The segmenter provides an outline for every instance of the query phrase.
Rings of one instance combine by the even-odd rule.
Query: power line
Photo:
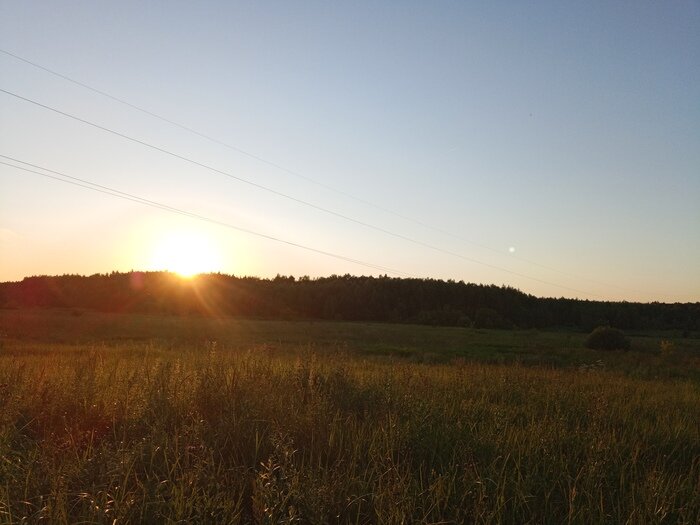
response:
[[[300,204],[362,226],[429,249],[467,261],[520,277],[551,286],[591,296],[600,296],[592,292],[570,287],[534,277],[460,254],[386,229],[346,215],[334,211],[235,175],[163,148],[76,116],[4,89],[0,88],[0,92],[76,121],[163,153],[197,166],[222,175]]]
[[[78,80],[1,48],[1,53],[83,88],[188,132],[291,175],[302,179],[337,194],[423,227],[450,237],[461,242],[505,256],[551,271],[567,276],[585,280],[589,282],[614,288],[624,291],[639,293],[639,291],[604,282],[561,270],[499,249],[470,240],[446,230],[426,223],[414,218],[395,211],[334,187],[318,180],[264,158],[183,124],[163,116]]]
[[[409,275],[394,269],[371,263],[297,243],[214,219],[155,201],[143,198],[139,196],[94,183],[90,181],[68,175],[0,154],[1,157],[59,175],[59,177],[2,161],[0,164],[62,182],[137,203],[224,227],[262,238],[320,254],[388,273],[404,276]]]
[[[8,51],[0,49],[0,53],[2,53],[81,87],[117,102],[145,114],[174,126],[212,142],[230,149],[264,164],[305,180],[333,192],[355,200],[383,211],[413,222],[418,222],[413,219],[351,194],[333,187],[315,179],[288,168],[218,139],[212,136],[153,112],[130,102],[77,80]]]

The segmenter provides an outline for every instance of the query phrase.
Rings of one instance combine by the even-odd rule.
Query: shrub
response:
[[[663,339],[660,343],[660,350],[662,355],[666,356],[670,355],[674,353],[674,345],[672,341],[664,340]]]
[[[629,339],[625,336],[623,332],[617,329],[609,327],[599,326],[592,331],[587,337],[584,344],[587,348],[599,350],[629,350],[631,346]]]

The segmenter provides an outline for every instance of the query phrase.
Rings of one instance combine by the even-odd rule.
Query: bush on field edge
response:
[[[622,331],[608,326],[599,326],[592,331],[587,337],[584,343],[585,347],[598,350],[629,350],[631,346],[630,340],[626,337]]]

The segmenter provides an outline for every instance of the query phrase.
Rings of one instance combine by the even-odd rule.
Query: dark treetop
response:
[[[114,273],[109,274],[48,276],[29,277],[19,282],[0,283],[0,308],[72,308],[114,312],[259,317],[281,319],[319,319],[411,323],[488,328],[568,327],[588,330],[595,326],[607,324],[625,329],[667,329],[700,330],[700,303],[646,303],[606,302],[559,298],[537,298],[510,287],[428,279],[353,276],[349,275],[312,279],[281,276],[271,279],[208,274],[187,280],[166,272]]]

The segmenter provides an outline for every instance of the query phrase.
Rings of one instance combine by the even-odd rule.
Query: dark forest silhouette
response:
[[[510,287],[428,279],[353,276],[349,275],[312,279],[281,276],[271,279],[210,274],[187,280],[166,272],[113,273],[88,276],[69,275],[28,277],[18,282],[0,283],[0,308],[70,308],[113,312],[235,316],[280,319],[313,319],[411,323],[449,326],[473,326],[479,328],[533,328],[566,327],[588,330],[601,324],[626,329],[659,329],[700,330],[700,303],[642,303],[594,301],[559,298],[538,298]]]

